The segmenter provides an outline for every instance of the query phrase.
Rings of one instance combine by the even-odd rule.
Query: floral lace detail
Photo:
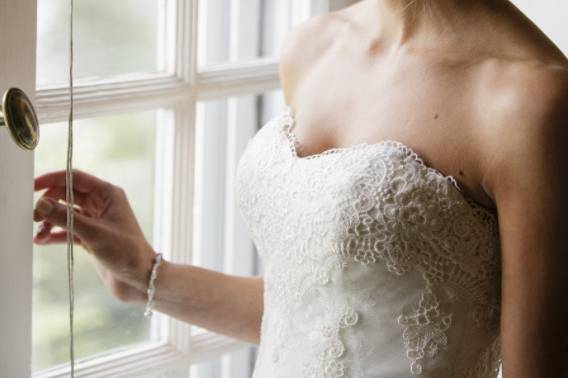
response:
[[[352,377],[376,374],[372,360],[393,349],[394,335],[399,331],[399,339],[409,361],[411,374],[435,376],[436,360],[458,360],[446,353],[455,353],[463,330],[479,335],[476,344],[463,347],[484,351],[499,330],[500,281],[499,238],[496,215],[478,204],[461,190],[455,179],[427,166],[410,147],[393,140],[334,149],[306,157],[299,157],[294,149],[298,141],[290,130],[294,121],[289,108],[285,113],[272,119],[250,140],[237,168],[238,205],[265,266],[265,312],[260,349],[271,352],[271,358],[258,360],[254,376]],[[472,361],[457,361],[455,371],[473,370]],[[493,377],[492,367],[481,364],[477,369]],[[367,331],[376,336],[367,340],[358,329]],[[454,317],[457,308],[466,316]],[[407,290],[397,296],[390,293]]]
[[[423,369],[422,365],[420,361],[426,357],[434,357],[448,342],[445,332],[450,327],[452,320],[452,314],[442,314],[440,310],[440,305],[438,300],[434,293],[429,288],[422,294],[418,307],[414,313],[410,315],[400,315],[397,322],[404,327],[403,338],[407,351],[407,357],[412,361],[411,366],[411,373],[415,375],[421,374]]]
[[[315,341],[314,353],[315,359],[310,362],[312,366],[306,367],[306,378],[338,378],[346,376],[346,368],[344,362],[340,359],[345,356],[345,347],[341,338],[343,330],[353,326],[358,322],[358,313],[352,308],[345,306],[339,317],[335,322],[327,323],[322,323],[309,337]]]
[[[346,349],[341,339],[343,331],[357,324],[360,316],[353,307],[347,304],[339,305],[326,302],[322,304],[323,311],[317,307],[315,311],[304,307],[304,299],[311,295],[315,295],[316,288],[327,285],[331,280],[330,275],[333,270],[341,270],[342,266],[335,261],[317,265],[312,262],[304,260],[306,274],[295,276],[292,269],[278,269],[272,271],[273,267],[267,265],[267,275],[271,277],[265,281],[265,292],[269,297],[267,304],[281,315],[273,323],[273,331],[275,335],[275,341],[272,347],[271,358],[276,367],[287,362],[284,358],[292,351],[295,345],[287,331],[294,326],[291,320],[295,310],[303,308],[307,317],[318,319],[307,338],[312,346],[313,359],[309,360],[304,368],[302,377],[321,378],[346,376],[347,369],[342,359],[345,355]],[[272,297],[281,300],[271,302]]]

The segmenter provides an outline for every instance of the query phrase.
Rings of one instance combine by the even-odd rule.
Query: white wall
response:
[[[566,23],[566,19],[568,15],[568,2],[565,0],[513,0],[512,2],[521,10],[562,49],[564,53],[568,55],[568,27]]]
[[[566,20],[568,17],[568,1],[564,0],[510,0],[522,11],[561,48],[566,55],[568,55],[568,26],[566,26]],[[340,9],[359,0],[330,0],[330,10]]]

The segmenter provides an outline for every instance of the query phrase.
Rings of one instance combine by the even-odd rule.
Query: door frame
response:
[[[0,277],[0,333],[2,340],[0,344],[0,372],[2,376],[18,378],[31,376],[32,309],[33,247],[32,239],[33,235],[33,191],[34,153],[17,147],[10,136],[6,127],[1,127],[0,133],[0,258],[3,268]],[[17,1],[11,0],[0,0],[0,96],[10,87],[22,88],[33,102],[35,98],[36,36],[36,0]]]

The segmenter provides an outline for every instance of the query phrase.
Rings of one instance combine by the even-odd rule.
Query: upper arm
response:
[[[558,73],[532,83],[528,82],[519,97],[511,96],[506,100],[516,104],[514,113],[503,117],[496,128],[491,160],[484,179],[486,185],[497,205],[501,243],[502,280],[501,329],[503,368],[504,378],[543,377],[559,377],[568,376],[568,365],[564,361],[568,356],[568,133],[568,75]]]

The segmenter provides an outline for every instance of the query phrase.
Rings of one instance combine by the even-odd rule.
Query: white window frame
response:
[[[194,202],[196,105],[198,101],[219,99],[246,94],[259,93],[279,88],[277,57],[211,66],[199,71],[197,62],[198,30],[197,18],[199,13],[197,0],[164,0],[168,5],[166,14],[175,17],[175,60],[166,73],[113,78],[112,81],[95,83],[77,83],[74,93],[75,115],[76,119],[155,108],[173,109],[175,132],[172,155],[160,154],[159,159],[170,159],[173,181],[162,185],[158,190],[161,198],[167,198],[165,203],[157,204],[157,222],[160,232],[168,234],[157,239],[162,251],[170,251],[168,258],[177,263],[191,263],[193,259],[191,252],[195,248],[194,235],[186,230],[194,230]],[[246,343],[211,332],[193,333],[189,324],[159,314],[164,322],[167,336],[166,341],[146,344],[139,347],[128,347],[76,362],[75,370],[78,377],[189,377],[190,365],[251,346]],[[64,121],[69,113],[68,88],[39,88],[36,95],[36,108],[41,123]],[[328,9],[328,0],[291,0],[291,21],[295,22],[306,19],[311,15]],[[227,239],[234,244],[232,250],[241,252],[252,253],[250,238],[237,235],[235,221],[236,211],[229,208]],[[70,376],[69,363],[34,374],[34,378],[61,378]],[[232,133],[230,145],[243,147],[256,130],[248,128],[242,133]],[[235,124],[247,123],[249,115],[232,110],[227,121]],[[246,271],[230,255],[225,269],[229,271]],[[245,7],[261,0],[231,0],[231,5]],[[232,162],[228,167],[233,167],[238,155],[232,148],[227,157]],[[226,41],[228,47],[236,41]]]

